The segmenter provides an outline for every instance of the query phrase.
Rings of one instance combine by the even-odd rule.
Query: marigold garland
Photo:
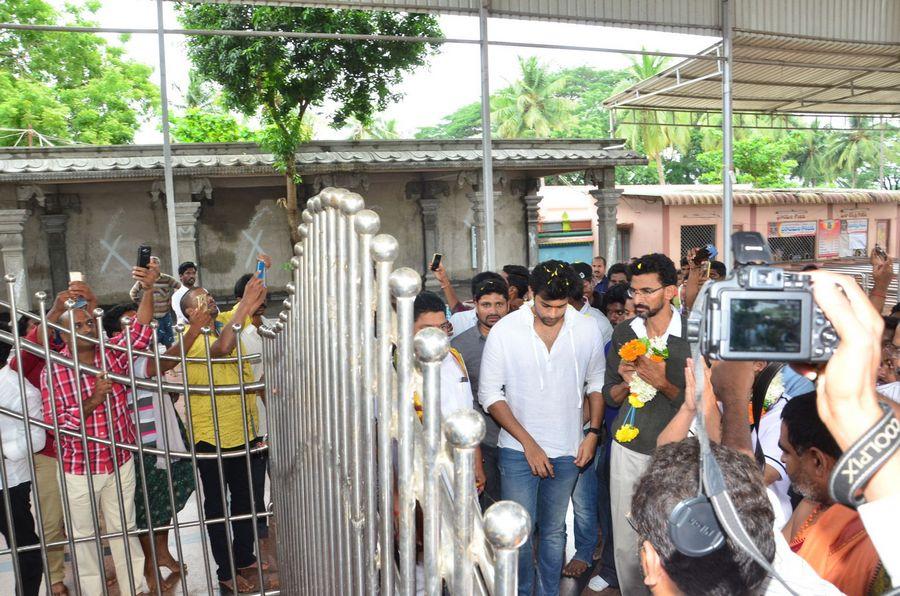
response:
[[[634,374],[629,384],[628,404],[631,408],[627,413],[623,425],[615,432],[615,439],[621,443],[630,442],[639,435],[639,429],[635,424],[636,411],[641,408],[655,397],[657,389],[645,381],[636,374]],[[635,362],[640,356],[645,356],[656,363],[665,361],[669,356],[666,338],[661,337],[649,338],[644,337],[632,340],[622,345],[618,352],[622,360],[628,362]]]

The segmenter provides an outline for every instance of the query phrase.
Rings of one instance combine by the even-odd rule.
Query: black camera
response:
[[[705,300],[698,300],[699,311],[689,319],[689,339],[699,342],[701,352],[713,360],[765,360],[785,362],[823,362],[828,360],[839,343],[838,334],[813,299],[810,276],[770,266],[771,254],[763,236],[754,232],[738,232],[733,235],[734,269],[726,280],[710,283],[704,288]]]

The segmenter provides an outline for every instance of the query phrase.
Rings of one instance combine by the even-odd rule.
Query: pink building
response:
[[[900,214],[900,191],[833,189],[754,189],[747,185],[736,185],[734,192],[734,230],[757,231],[766,236],[776,260],[810,262],[864,257],[877,243],[894,256],[900,254],[900,242],[895,228]],[[676,260],[692,247],[712,243],[718,247],[722,245],[721,185],[624,186],[618,202],[617,219],[617,260],[660,250]],[[561,258],[572,261],[587,261],[597,253],[597,213],[588,186],[548,187],[541,188],[539,245],[541,258]]]

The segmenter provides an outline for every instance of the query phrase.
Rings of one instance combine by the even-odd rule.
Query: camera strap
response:
[[[695,418],[696,433],[700,447],[700,478],[702,485],[702,493],[709,499],[722,532],[739,548],[745,551],[770,576],[782,584],[791,595],[798,596],[780,575],[769,561],[764,557],[744,526],[726,488],[723,474],[712,452],[705,424],[703,397],[703,383],[697,383],[695,399],[697,407]],[[708,282],[701,290],[690,315],[697,327],[701,328],[710,286]],[[691,346],[695,369],[695,378],[703,379],[703,363],[698,342]]]
[[[864,488],[872,477],[893,455],[900,447],[900,422],[894,414],[892,407],[888,403],[878,402],[884,413],[882,418],[850,447],[846,450],[836,464],[829,481],[829,493],[834,500],[855,509],[866,502],[860,491]]]

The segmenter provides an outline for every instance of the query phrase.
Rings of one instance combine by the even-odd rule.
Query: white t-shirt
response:
[[[777,496],[784,519],[789,519],[793,511],[788,493],[791,483],[781,459],[782,453],[779,443],[781,428],[781,413],[788,400],[784,395],[761,418],[759,426],[759,439],[754,431],[752,437],[754,451],[758,439],[765,459],[765,463],[779,472],[780,478],[769,486],[772,492]]]
[[[451,414],[460,410],[471,410],[474,406],[473,396],[468,376],[456,360],[452,354],[448,353],[441,364],[441,417],[443,421]]]
[[[585,303],[583,307],[580,310],[581,313],[591,317],[597,324],[601,334],[604,346],[611,341],[613,333],[613,327],[606,316],[598,309],[592,307],[589,303]]]
[[[477,317],[475,309],[468,310],[455,313],[450,317],[449,321],[453,328],[452,334],[449,336],[452,338],[477,325]]]
[[[597,324],[571,307],[567,307],[561,329],[549,352],[534,328],[533,304],[527,303],[516,311],[501,319],[492,329],[486,340],[479,377],[479,400],[485,410],[498,401],[506,401],[512,413],[550,458],[574,456],[583,437],[582,405],[585,393],[602,392],[606,364],[602,339]],[[523,451],[522,445],[505,430],[501,430],[498,441],[500,447]]]
[[[175,314],[177,323],[187,324],[188,321],[181,309],[181,301],[184,295],[193,288],[182,285],[179,289],[174,292],[171,299],[172,308]]]
[[[894,587],[900,586],[900,515],[896,514],[900,507],[900,493],[889,497],[861,505],[858,510],[867,532],[875,547],[887,572],[890,576]]]

